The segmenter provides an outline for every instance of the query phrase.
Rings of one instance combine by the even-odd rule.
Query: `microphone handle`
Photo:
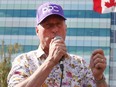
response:
[[[59,62],[60,64],[61,71],[63,72],[64,67],[63,63],[64,57],[62,57]]]
[[[63,64],[64,57],[62,57],[59,62],[61,64]]]

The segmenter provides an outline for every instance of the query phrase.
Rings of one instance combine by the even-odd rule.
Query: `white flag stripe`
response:
[[[103,13],[105,13],[116,12],[116,0],[93,0],[93,9],[94,11],[102,14]]]
[[[116,7],[115,5],[112,12],[116,12]]]
[[[110,0],[101,0],[102,12],[103,13],[116,12],[116,7],[114,6],[108,7],[104,5],[107,3],[111,3]],[[116,0],[115,1],[116,3]]]

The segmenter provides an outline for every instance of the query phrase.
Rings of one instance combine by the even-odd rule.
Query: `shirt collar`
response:
[[[42,49],[41,46],[39,46],[36,54],[37,58],[38,60],[38,58],[42,59],[46,59],[47,57],[45,53]]]

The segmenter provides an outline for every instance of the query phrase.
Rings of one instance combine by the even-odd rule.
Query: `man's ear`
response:
[[[65,28],[67,32],[67,24],[65,24]]]
[[[36,35],[38,35],[39,31],[38,27],[36,25]]]

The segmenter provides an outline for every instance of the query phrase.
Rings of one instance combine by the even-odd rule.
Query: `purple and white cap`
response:
[[[59,5],[48,2],[46,3],[45,3],[38,7],[36,14],[36,21],[37,25],[42,22],[45,18],[51,15],[55,15],[53,14],[58,15],[60,16],[65,19],[63,20],[66,20],[65,16],[64,18],[64,13],[62,7]]]

